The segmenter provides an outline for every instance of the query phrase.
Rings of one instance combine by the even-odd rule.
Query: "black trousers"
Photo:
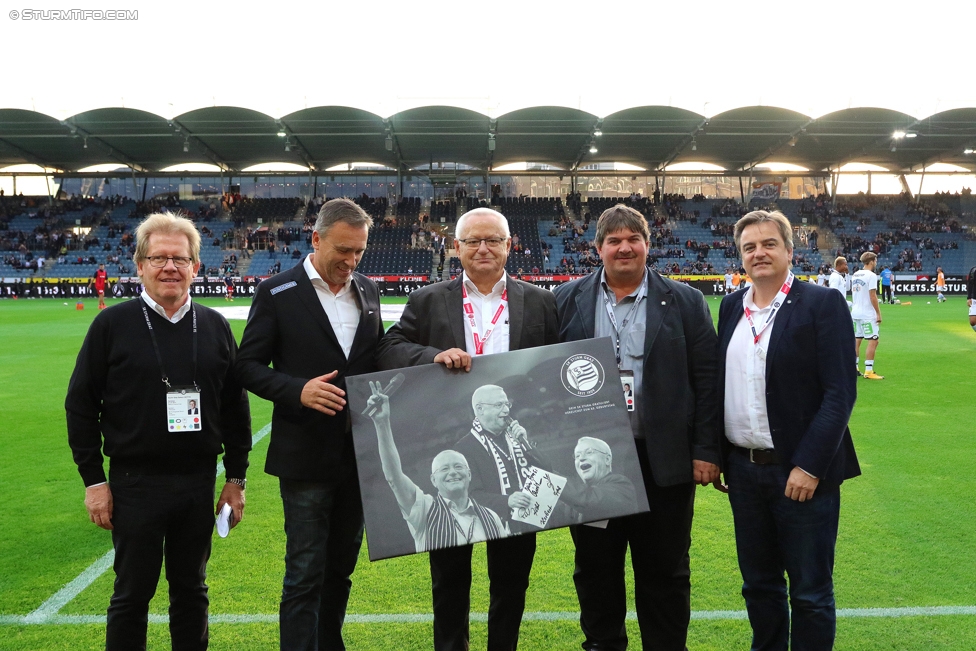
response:
[[[114,568],[116,575],[113,595],[107,612],[106,651],[146,649],[149,602],[155,594],[164,558],[169,589],[169,627],[174,651],[192,651],[208,649],[208,587],[205,582],[214,524],[214,496],[215,476],[213,472],[203,475],[140,475],[111,471],[109,483],[113,498],[112,535],[115,552]]]
[[[668,487],[657,487],[649,465],[645,446],[638,441],[637,449],[651,512],[609,520],[605,529],[581,525],[570,527],[576,545],[574,578],[581,609],[581,627],[585,637],[583,649],[622,651],[627,648],[626,620],[625,559],[629,544],[635,580],[635,602],[643,649],[659,651],[684,651],[690,617],[690,545],[695,492],[695,484],[691,482]]]
[[[519,630],[525,604],[525,597],[536,546],[535,533],[525,533],[513,537],[487,542],[487,567],[490,586],[490,601],[488,617],[488,651],[513,651],[517,649]],[[469,625],[472,545],[434,550],[429,553],[432,582],[434,621],[434,651],[466,651],[469,647]]]

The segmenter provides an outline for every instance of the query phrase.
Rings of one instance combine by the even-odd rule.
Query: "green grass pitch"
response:
[[[976,472],[976,430],[973,419],[976,336],[967,323],[965,300],[954,296],[945,304],[927,303],[932,297],[902,297],[914,304],[882,307],[884,318],[876,368],[887,379],[877,382],[862,380],[851,426],[864,474],[844,485],[835,577],[838,608],[838,650],[976,650],[976,507],[971,484]],[[109,534],[89,523],[83,504],[83,487],[67,447],[63,407],[64,392],[79,346],[96,311],[92,300],[80,311],[57,300],[0,301],[0,609],[0,650],[102,649],[105,623],[84,623],[86,617],[104,617],[114,574],[108,570],[57,611],[60,623],[25,624],[23,620],[112,548]],[[284,537],[276,479],[262,472],[269,438],[262,439],[253,451],[245,519],[227,540],[215,539],[210,569],[212,649],[277,649],[277,610],[283,569]],[[728,501],[717,490],[698,488],[692,553],[693,587],[689,648],[697,650],[747,649],[751,638],[740,591]],[[354,580],[345,635],[349,649],[431,649],[430,582],[425,554],[370,564],[364,550]],[[540,534],[520,646],[525,649],[578,649],[581,639],[574,613],[579,610],[572,582],[572,544],[566,530]],[[485,648],[487,599],[483,546],[477,547],[473,595],[472,648]],[[255,432],[270,422],[271,405],[251,396]],[[170,648],[166,624],[154,623],[149,627],[150,649]],[[166,587],[163,579],[150,611],[158,616],[166,613]],[[641,648],[636,620],[627,622],[634,649]],[[245,322],[231,322],[239,338]],[[227,305],[222,299],[204,299],[204,304]],[[718,298],[708,300],[717,315]],[[413,622],[403,615],[422,615]]]

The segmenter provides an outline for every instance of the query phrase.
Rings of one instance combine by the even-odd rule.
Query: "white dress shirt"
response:
[[[468,279],[467,273],[463,272],[462,281],[472,304],[474,317],[480,339],[484,337],[486,327],[490,327],[492,319],[501,304],[501,297],[507,286],[507,274],[503,274],[502,278],[494,285],[490,293],[486,296],[480,293],[474,283]],[[484,344],[483,354],[491,354],[509,352],[510,333],[509,324],[509,311],[507,307],[500,316],[489,338]],[[469,319],[463,315],[466,351],[473,355],[476,350],[472,329]]]
[[[191,309],[191,299],[189,293],[184,305],[177,310],[172,317],[168,316],[165,309],[154,301],[144,289],[141,293],[141,297],[149,308],[165,319],[175,324],[179,322]]]
[[[344,284],[338,293],[333,293],[328,284],[321,277],[312,264],[312,255],[308,255],[302,264],[315,290],[320,303],[327,316],[344,354],[348,359],[355,337],[361,315],[361,309],[357,300],[356,293],[352,288],[352,278]]]
[[[758,343],[754,343],[752,331],[743,311],[730,340],[726,355],[725,400],[724,417],[726,436],[734,446],[753,449],[770,449],[774,448],[769,426],[765,392],[766,386],[765,369],[766,353],[773,325],[762,330]],[[754,288],[750,286],[743,298],[743,306],[750,309],[757,332],[764,325],[772,310],[772,304],[759,310],[753,301]]]

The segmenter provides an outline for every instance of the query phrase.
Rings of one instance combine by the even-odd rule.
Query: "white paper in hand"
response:
[[[217,517],[216,522],[216,528],[219,536],[225,539],[228,535],[230,530],[230,520],[232,516],[232,509],[229,503],[225,503]]]
[[[512,519],[530,524],[540,528],[544,528],[552,514],[567,480],[566,478],[551,472],[530,465],[524,476],[522,491],[532,496],[533,500],[529,507],[513,509]]]

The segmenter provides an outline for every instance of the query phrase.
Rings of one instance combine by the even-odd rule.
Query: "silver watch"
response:
[[[246,488],[246,479],[238,478],[227,478],[225,482],[235,484],[241,487],[243,491]]]

